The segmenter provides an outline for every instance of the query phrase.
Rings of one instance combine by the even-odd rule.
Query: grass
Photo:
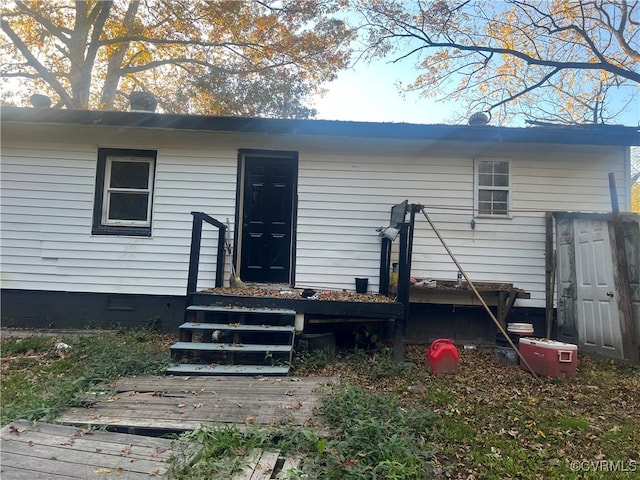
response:
[[[94,336],[72,336],[57,338],[38,336],[3,339],[1,344],[2,374],[1,398],[2,406],[0,421],[2,425],[17,419],[38,420],[50,420],[55,418],[62,409],[88,401],[86,393],[98,384],[109,382],[120,376],[162,373],[169,360],[169,350],[161,335],[150,331],[117,330],[104,332]]]
[[[241,430],[236,427],[226,427],[219,429],[205,426],[181,436],[180,440],[186,447],[198,445],[198,453],[192,457],[184,456],[174,458],[170,474],[171,478],[187,480],[206,478],[229,478],[247,463],[247,456],[255,449],[277,450],[290,457],[304,457],[304,471],[288,472],[290,478],[338,480],[345,479],[415,479],[432,478],[434,470],[430,458],[433,453],[427,445],[427,441],[434,417],[430,411],[422,408],[404,408],[392,394],[371,392],[347,383],[342,388],[327,398],[320,412],[330,427],[330,433],[321,433],[314,429],[289,427],[285,430],[257,427],[247,430]]]
[[[407,346],[403,363],[393,363],[391,349],[339,352],[333,360],[322,354],[305,353],[294,359],[293,375],[339,376],[342,384],[327,396],[319,412],[322,423],[299,427],[203,427],[180,436],[175,445],[183,447],[170,464],[170,477],[182,479],[229,478],[246,464],[254,449],[280,450],[286,456],[304,458],[302,468],[288,472],[283,478],[303,479],[421,479],[425,478],[506,479],[583,479],[638,478],[640,463],[640,369],[580,355],[577,374],[570,379],[537,379],[518,367],[496,364],[492,350],[463,350],[457,375],[432,376],[424,366],[424,346]],[[84,401],[81,394],[120,375],[160,374],[168,360],[168,342],[147,331],[118,331],[92,337],[53,339],[41,337],[2,341],[2,424],[16,418],[53,419],[62,408]],[[68,342],[70,349],[56,349],[56,342]]]

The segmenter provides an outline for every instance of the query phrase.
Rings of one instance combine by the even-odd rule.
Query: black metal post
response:
[[[410,225],[407,223],[400,224],[399,242],[400,240],[399,249],[398,294],[398,301],[404,304],[408,303],[409,295],[410,273],[410,266],[408,254],[409,248],[408,242],[409,238]]]
[[[408,262],[408,255],[409,223],[403,223],[399,225],[399,256],[398,287],[398,296],[397,301],[403,304],[404,306],[402,319],[396,320],[396,328],[394,346],[394,361],[401,361],[403,358],[404,333],[408,310],[409,294],[410,268]]]
[[[202,230],[202,217],[200,212],[191,212],[193,216],[192,232],[191,241],[189,261],[189,266],[187,286],[187,294],[188,296],[196,291],[198,273],[201,242]]]
[[[414,238],[415,222],[416,212],[420,211],[421,207],[420,205],[412,204],[410,206],[410,216],[408,236],[407,257],[406,261],[407,263],[407,271],[408,269],[407,278],[408,282],[410,282],[411,273],[412,257],[413,244]],[[408,285],[407,298],[407,305],[409,302],[409,287]]]
[[[217,259],[216,270],[215,287],[218,288],[222,287],[224,283],[224,275],[226,252],[226,235],[227,225],[219,228],[218,233]]]
[[[389,287],[390,279],[389,270],[391,262],[392,241],[388,238],[383,236],[381,243],[380,269],[379,276],[380,277],[379,294],[384,295],[389,295]]]

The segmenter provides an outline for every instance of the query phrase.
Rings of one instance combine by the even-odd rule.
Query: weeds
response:
[[[320,349],[316,350],[303,350],[297,353],[294,359],[292,367],[309,372],[313,372],[326,367],[331,364],[334,359],[332,357],[326,349]]]
[[[93,336],[72,336],[61,338],[35,336],[22,339],[9,338],[3,340],[1,346],[3,380],[1,389],[2,403],[1,421],[2,425],[17,419],[38,420],[52,420],[62,409],[77,403],[77,399],[97,384],[111,381],[119,376],[162,373],[170,360],[167,345],[156,345],[159,335],[146,331],[114,331],[109,331]]]
[[[248,462],[247,456],[255,449],[273,446],[273,442],[266,428],[257,427],[251,430],[242,431],[236,426],[213,427],[204,425],[194,431],[188,432],[180,436],[176,443],[183,445],[177,449],[183,453],[170,459],[170,465],[167,477],[183,480],[209,478],[229,478],[235,473],[239,472]],[[190,452],[194,451],[194,446],[196,453],[191,456]]]
[[[327,398],[321,410],[326,420],[337,432],[336,437],[328,441],[324,455],[316,456],[310,471],[319,471],[323,472],[317,478],[336,479],[347,478],[360,478],[364,479],[385,478],[419,479],[432,477],[433,469],[429,459],[433,452],[428,445],[434,418],[433,411],[413,406],[404,406],[392,394],[371,392],[347,383],[339,392]]]
[[[390,349],[338,352],[333,360],[320,353],[308,352],[293,359],[294,375],[340,376],[343,384],[326,397],[319,412],[324,424],[301,427],[262,427],[254,425],[217,429],[209,425],[180,436],[176,443],[180,452],[172,460],[169,473],[178,479],[227,478],[247,464],[254,449],[279,450],[285,456],[303,458],[302,467],[281,474],[284,479],[380,479],[469,478],[497,479],[538,478],[561,479],[638,478],[640,435],[640,369],[581,356],[576,376],[568,379],[541,379],[540,383],[517,366],[496,365],[492,350],[463,350],[457,375],[433,377],[424,366],[424,346],[407,346],[405,363],[393,363]],[[156,374],[162,372],[169,358],[168,343],[161,344],[153,332],[124,330],[91,337],[51,339],[40,337],[2,341],[2,424],[16,418],[51,419],[63,408],[83,400],[79,394],[120,375]],[[594,470],[594,466],[634,469],[617,471]],[[55,348],[60,340],[71,345],[68,350]],[[572,471],[573,462],[591,470]]]
[[[304,457],[304,466],[303,470],[287,472],[288,478],[323,479],[417,479],[430,478],[433,471],[429,458],[432,452],[428,445],[434,414],[427,409],[403,407],[393,395],[372,393],[347,383],[337,392],[325,398],[321,411],[333,435],[322,435],[313,430],[299,427],[289,427],[283,431],[258,426],[242,431],[235,427],[224,426],[218,429],[206,426],[180,436],[180,443],[194,447],[197,453],[191,457],[185,456],[173,458],[169,476],[187,480],[205,478],[228,478],[248,464],[247,457],[256,449],[277,450],[286,455]]]
[[[31,337],[11,339],[12,340],[3,341],[1,345],[1,355],[3,359],[17,355],[28,355],[36,354],[43,351],[49,350],[51,346],[51,339],[43,336],[31,336]]]

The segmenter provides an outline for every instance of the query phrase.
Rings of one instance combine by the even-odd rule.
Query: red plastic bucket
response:
[[[452,374],[457,373],[459,357],[457,349],[451,340],[442,338],[434,341],[430,346],[425,355],[425,361],[431,372],[435,374]]]

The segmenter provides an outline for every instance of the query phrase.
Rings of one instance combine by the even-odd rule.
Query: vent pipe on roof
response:
[[[38,108],[50,108],[52,103],[50,98],[48,96],[41,94],[34,94],[30,97],[30,101],[33,107]]]
[[[483,126],[488,124],[491,119],[491,114],[487,111],[488,112],[478,112],[471,115],[467,123],[471,126]]]
[[[157,105],[157,101],[153,94],[149,92],[133,92],[129,95],[130,105],[130,111],[149,112],[155,112]]]

